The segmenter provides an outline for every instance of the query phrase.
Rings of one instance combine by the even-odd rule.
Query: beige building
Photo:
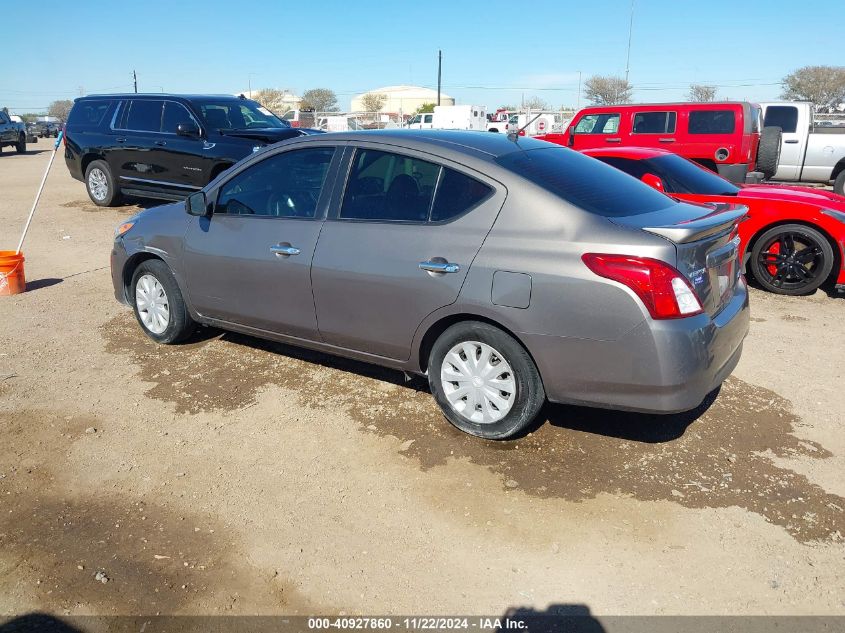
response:
[[[398,86],[389,86],[371,90],[370,93],[382,94],[387,97],[380,111],[388,113],[412,114],[417,108],[426,103],[437,104],[437,90],[416,86],[400,85]],[[355,112],[361,112],[366,111],[361,101],[365,93],[357,95],[352,99],[350,111]],[[441,92],[440,105],[455,105],[455,99]]]

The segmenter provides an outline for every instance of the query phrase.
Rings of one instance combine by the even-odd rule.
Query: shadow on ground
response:
[[[182,346],[158,346],[144,336],[128,311],[103,326],[108,352],[132,357],[149,388],[148,397],[174,403],[178,413],[189,414],[205,411],[236,411],[252,404],[263,390],[279,386],[308,407],[345,410],[365,432],[402,439],[402,452],[425,470],[462,458],[499,474],[506,490],[518,489],[535,496],[580,501],[605,493],[628,495],[641,500],[666,500],[691,508],[744,508],[783,528],[798,541],[842,540],[845,499],[827,492],[800,474],[776,464],[773,458],[828,458],[831,454],[819,444],[798,438],[793,432],[800,421],[792,412],[790,403],[773,392],[731,377],[716,398],[689,413],[665,416],[625,413],[570,406],[548,405],[544,422],[534,432],[514,441],[488,442],[460,433],[447,423],[422,382],[413,380],[407,388],[402,373],[236,334],[208,333]]]

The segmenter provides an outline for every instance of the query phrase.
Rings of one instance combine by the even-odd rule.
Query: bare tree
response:
[[[845,67],[819,66],[807,66],[798,69],[786,76],[782,81],[783,89],[782,98],[790,100],[798,100],[809,101],[815,104],[818,111],[832,111],[845,101]]]
[[[523,106],[525,109],[536,110],[549,110],[549,104],[539,97],[535,96],[524,101]]]
[[[691,84],[688,96],[688,101],[693,102],[710,102],[715,101],[717,90],[715,86],[696,84]]]
[[[73,104],[72,100],[58,100],[51,103],[48,108],[48,115],[56,118],[62,121],[66,121]]]
[[[287,90],[283,90],[277,89],[267,88],[254,91],[251,96],[256,101],[257,101],[265,107],[278,115],[282,115],[285,111],[289,109],[290,102],[285,102],[285,97],[291,93]]]
[[[595,105],[603,105],[629,103],[631,100],[633,87],[626,79],[620,77],[606,76],[593,76],[585,81],[585,95],[589,101]]]
[[[309,109],[318,112],[334,112],[338,111],[337,102],[337,97],[334,91],[326,88],[316,88],[307,90],[303,93],[301,107],[303,109]]]
[[[387,95],[380,93],[365,93],[361,99],[361,103],[366,112],[377,112],[381,110],[387,100]]]

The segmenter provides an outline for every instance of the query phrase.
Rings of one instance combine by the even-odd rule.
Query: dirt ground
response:
[[[0,299],[0,613],[19,614],[37,610],[60,614],[496,614],[511,608],[580,604],[599,614],[845,614],[845,408],[842,397],[845,299],[823,293],[792,299],[752,291],[753,322],[740,365],[713,402],[687,415],[657,417],[548,405],[545,423],[525,438],[497,444],[461,435],[445,422],[424,386],[379,368],[207,329],[187,345],[161,348],[143,336],[130,311],[113,299],[108,267],[113,228],[136,207],[102,210],[89,203],[83,184],[71,179],[59,153],[24,251],[29,292]],[[0,249],[13,249],[49,155],[50,143],[43,139],[22,157],[5,150],[0,158]]]

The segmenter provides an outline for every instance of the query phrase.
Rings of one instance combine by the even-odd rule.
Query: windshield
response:
[[[198,109],[205,124],[212,130],[241,130],[275,128],[287,128],[291,126],[280,119],[269,110],[255,101],[240,99],[207,99],[192,102]]]
[[[719,195],[737,195],[739,188],[711,171],[677,155],[666,155],[641,161],[647,165],[647,172],[652,173],[660,178],[664,184],[664,188],[667,193]]]
[[[631,216],[655,211],[676,205],[676,201],[618,170],[577,152],[560,147],[512,152],[496,159],[501,165],[580,208],[589,212],[607,217]]]

